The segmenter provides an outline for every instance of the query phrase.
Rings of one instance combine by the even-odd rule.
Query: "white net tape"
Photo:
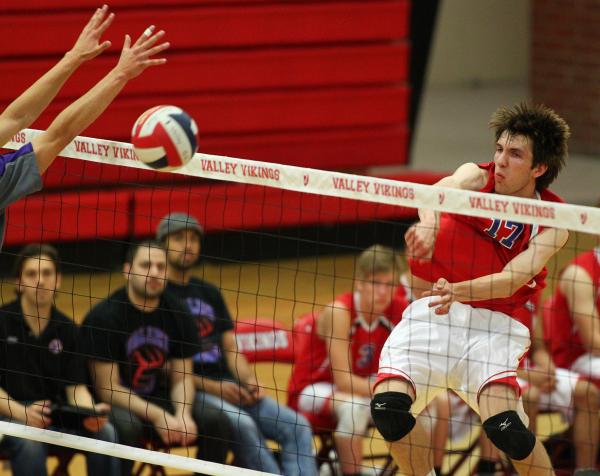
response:
[[[231,476],[233,468],[237,476],[266,476],[272,474],[253,470],[225,465],[177,455],[143,449],[60,432],[36,428],[11,422],[0,421],[0,434],[4,434],[50,444],[67,447],[82,451],[99,453],[114,457],[163,466],[168,466],[172,468],[217,476]]]
[[[600,233],[600,209],[568,204],[541,202],[536,200],[466,191],[400,181],[292,166],[198,153],[188,164],[174,173],[209,179],[260,185],[307,193],[347,198],[413,208],[427,208],[439,211],[452,212],[473,216],[501,218],[524,223],[530,223],[591,233]],[[137,160],[131,144],[86,137],[77,137],[60,155],[64,157],[135,168],[148,169],[146,165]],[[31,141],[40,130],[25,129],[3,147],[16,149]]]

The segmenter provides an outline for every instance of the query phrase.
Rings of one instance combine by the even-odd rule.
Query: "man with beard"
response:
[[[83,431],[72,428],[65,428],[62,421],[51,414],[51,405],[68,403],[74,407],[92,409],[101,415],[110,409],[105,403],[95,404],[86,385],[85,362],[79,350],[78,328],[72,320],[57,309],[54,304],[55,295],[62,285],[58,252],[52,246],[38,243],[28,245],[20,251],[16,259],[15,272],[17,298],[0,308],[0,410],[1,419],[25,424],[34,427],[76,433],[110,442],[116,442],[115,430],[104,416],[90,416],[83,420]],[[8,454],[11,462],[12,474],[16,476],[46,475],[46,459],[48,452],[48,444],[5,434],[0,443],[0,449]],[[120,475],[118,460],[99,453],[88,453],[86,457],[87,463],[87,473],[91,476]]]
[[[146,241],[130,247],[123,270],[127,285],[96,305],[88,314],[83,325],[87,348],[90,353],[93,386],[99,398],[112,405],[112,421],[117,429],[120,443],[138,447],[143,440],[161,440],[166,446],[191,445],[198,436],[198,458],[221,463],[225,462],[229,432],[229,423],[216,412],[205,412],[203,407],[194,406],[194,387],[191,358],[197,351],[198,342],[194,324],[186,309],[176,297],[164,292],[166,280],[166,252],[158,242]],[[130,474],[134,462],[123,460],[123,474]]]
[[[163,218],[157,227],[157,239],[166,246],[168,263],[167,274],[168,282],[167,289],[184,301],[196,321],[197,331],[201,339],[202,350],[194,356],[194,380],[197,390],[196,405],[220,405],[231,424],[236,445],[232,448],[235,454],[235,462],[244,467],[276,474],[311,476],[316,475],[316,464],[312,447],[312,431],[309,423],[305,418],[289,408],[264,395],[255,375],[243,354],[238,352],[233,330],[234,325],[221,293],[215,286],[191,276],[193,266],[200,258],[200,243],[203,230],[196,219],[184,213],[174,213]],[[281,446],[281,470],[266,443],[265,438],[276,440]]]

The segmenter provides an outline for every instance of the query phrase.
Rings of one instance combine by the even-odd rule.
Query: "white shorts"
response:
[[[577,383],[580,378],[579,374],[562,368],[556,368],[556,374],[557,382],[553,391],[549,393],[542,393],[540,396],[539,408],[543,411],[560,412],[568,423],[572,424],[574,415],[573,396]]]
[[[451,306],[448,314],[438,315],[428,305],[431,298],[422,298],[412,303],[405,311],[401,322],[394,329],[385,344],[380,357],[378,383],[388,378],[402,378],[411,383],[417,397],[410,410],[417,416],[435,396],[447,389],[452,389],[472,408],[478,413],[478,396],[483,387],[492,382],[509,384],[520,391],[516,379],[516,370],[530,346],[530,339],[527,327],[503,313],[454,302]]]
[[[330,406],[329,402],[332,400],[335,388],[333,384],[329,382],[317,382],[306,387],[301,391],[298,400],[298,410],[303,413],[323,415],[324,413],[329,414],[330,410]]]
[[[579,357],[571,366],[571,370],[583,376],[591,378],[595,382],[600,380],[600,357],[592,354],[590,352]]]

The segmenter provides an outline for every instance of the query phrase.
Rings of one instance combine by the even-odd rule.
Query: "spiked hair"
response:
[[[570,130],[567,124],[556,112],[544,105],[536,105],[526,102],[522,102],[512,108],[502,107],[495,111],[490,121],[490,127],[494,130],[496,142],[505,132],[510,136],[521,135],[526,137],[532,142],[533,160],[533,166],[542,164],[547,166],[547,171],[536,179],[536,189],[541,190],[545,189],[554,181],[565,164],[568,154],[567,142],[570,135]]]

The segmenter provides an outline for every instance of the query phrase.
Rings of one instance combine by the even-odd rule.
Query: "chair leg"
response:
[[[55,455],[58,461],[58,465],[57,466],[52,473],[52,476],[69,476],[68,466],[74,457],[75,453],[70,451],[63,451],[61,450]]]

